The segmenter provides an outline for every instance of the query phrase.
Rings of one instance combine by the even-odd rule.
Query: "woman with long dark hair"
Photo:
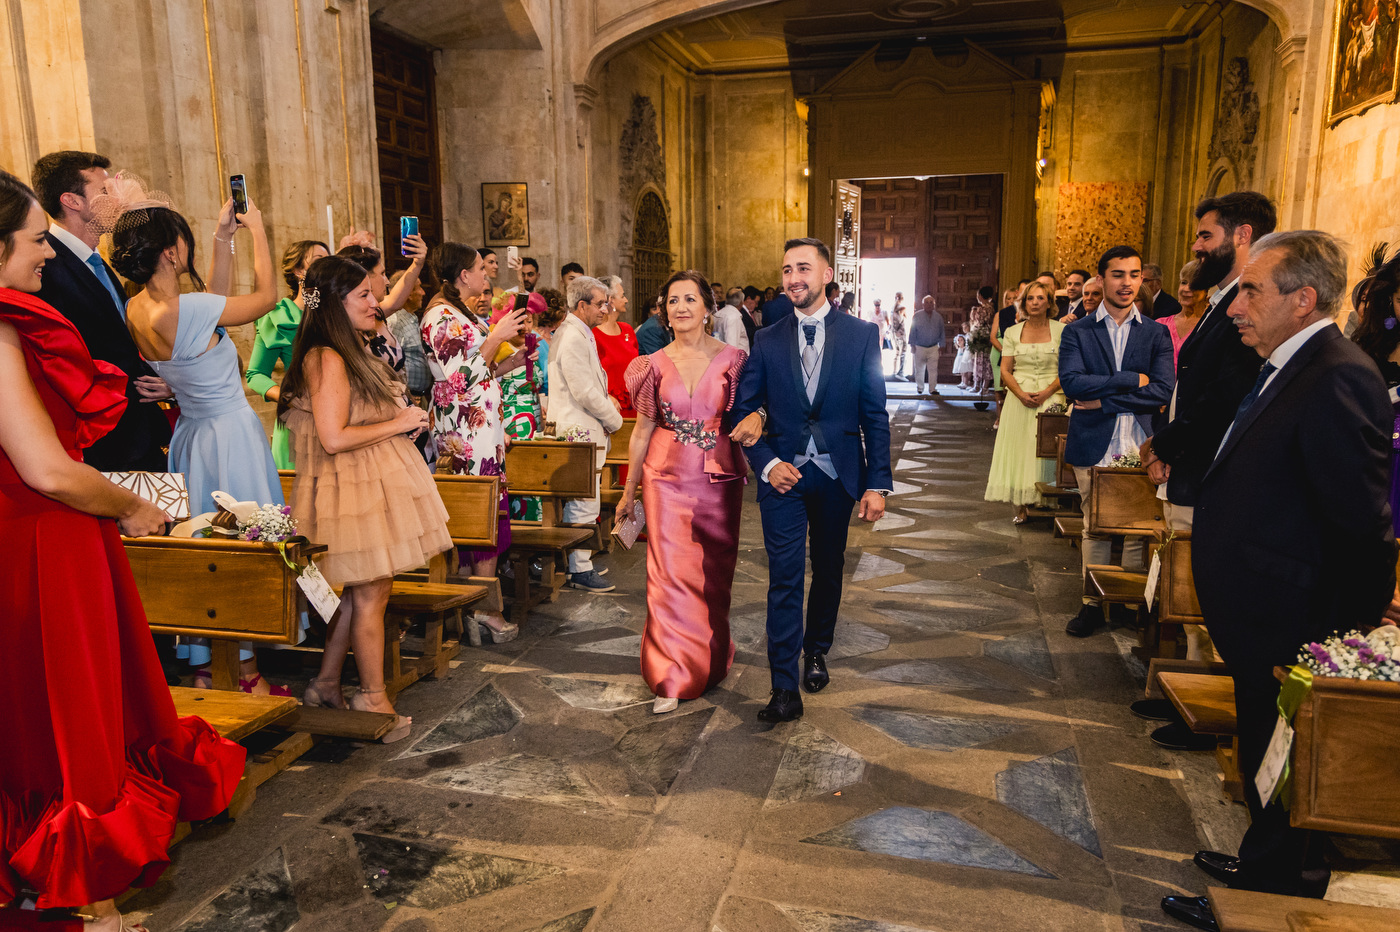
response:
[[[277,403],[280,389],[270,376],[279,361],[285,369],[290,362],[293,344],[304,311],[302,284],[307,269],[312,262],[329,255],[329,248],[320,241],[305,240],[292,243],[283,254],[281,270],[291,295],[279,301],[271,312],[256,321],[256,336],[245,377],[246,384],[267,401]],[[290,453],[290,436],[281,420],[274,423],[271,447],[274,460],[279,469],[294,469],[295,465]]]
[[[185,474],[192,514],[218,510],[212,494],[221,490],[239,501],[256,501],[259,505],[284,503],[281,487],[265,430],[246,399],[240,375],[238,353],[226,328],[253,322],[271,310],[277,297],[269,247],[260,212],[250,199],[246,215],[235,216],[232,198],[224,204],[215,232],[208,293],[195,268],[195,240],[186,219],[167,204],[154,202],[129,187],[112,235],[112,267],[143,288],[127,305],[127,326],[141,354],[177,395],[181,410],[169,447],[169,470]],[[255,289],[248,295],[226,296],[232,285],[234,233],[240,228],[250,231],[253,243]],[[270,685],[261,678],[251,642],[241,644],[240,689],[249,693],[291,695],[284,687]],[[207,639],[182,639],[176,653],[190,662],[197,687],[212,687]],[[181,279],[188,277],[196,292],[182,293]]]
[[[394,713],[383,683],[384,614],[395,574],[417,567],[451,546],[446,513],[428,469],[411,440],[428,427],[427,413],[403,402],[403,383],[380,361],[363,352],[363,334],[373,331],[380,314],[367,274],[358,264],[338,256],[317,260],[307,271],[304,287],[306,309],[280,395],[277,416],[287,424],[298,469],[292,493],[292,510],[301,533],[330,548],[317,562],[328,583],[343,590],[339,609],[329,621],[321,668],[304,693],[305,705],[344,708],[340,679],[347,650],[354,648],[360,687],[348,705],[359,711]],[[394,728],[380,740],[389,743],[407,736],[412,720],[400,715]]]
[[[747,467],[741,448],[730,440],[726,414],[732,409],[747,354],[707,334],[706,325],[715,308],[712,290],[701,272],[684,271],[674,274],[663,289],[663,322],[676,339],[661,351],[633,360],[625,376],[638,415],[629,446],[629,475],[615,515],[619,524],[633,518],[639,484],[648,524],[647,563],[647,620],[641,648],[642,675],[655,696],[653,712],[666,713],[724,680],[736,652],[730,634],[729,614],[738,547],[741,506]]]
[[[1395,435],[1390,499],[1395,530],[1400,534],[1400,318],[1400,249],[1387,261],[1385,257],[1387,242],[1375,245],[1362,279],[1353,290],[1352,299],[1360,320],[1352,339],[1377,365],[1386,381],[1395,410]]]
[[[426,355],[435,383],[433,393],[433,439],[438,469],[457,474],[501,477],[501,516],[498,521],[498,545],[495,551],[474,551],[470,557],[474,577],[495,577],[498,556],[509,548],[510,538],[509,508],[505,472],[505,438],[499,375],[523,365],[528,349],[523,348],[500,363],[494,364],[498,348],[525,328],[526,310],[509,311],[493,328],[468,305],[467,300],[482,297],[488,286],[483,260],[474,248],[448,241],[434,249],[432,271],[440,286],[423,315],[422,330]],[[478,623],[495,644],[515,639],[518,626],[497,613],[477,615]]]
[[[120,537],[162,532],[168,518],[159,508],[109,481],[81,460],[81,451],[114,427],[126,407],[125,376],[113,366],[93,360],[76,328],[33,294],[39,290],[44,264],[55,255],[45,238],[47,220],[32,191],[12,175],[0,171],[0,398],[0,536],[7,544],[5,572],[0,573],[0,731],[5,741],[5,763],[0,768],[0,929],[21,925],[15,907],[25,887],[37,891],[38,909],[77,909],[98,917],[91,932],[118,932],[125,927],[112,899],[133,885],[151,886],[169,863],[168,849],[178,822],[211,818],[226,808],[243,773],[245,753],[196,717],[177,719]]]

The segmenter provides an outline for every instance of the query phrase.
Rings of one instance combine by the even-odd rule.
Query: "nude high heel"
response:
[[[401,740],[409,735],[413,718],[395,713],[396,717],[395,726],[378,740],[382,743],[389,744]],[[365,705],[357,704],[356,700],[369,696],[386,693],[386,689],[368,690],[361,688],[349,700],[349,708],[359,711],[375,711]]]
[[[338,678],[324,678],[318,677],[310,680],[304,691],[302,702],[304,706],[314,708],[348,709]]]

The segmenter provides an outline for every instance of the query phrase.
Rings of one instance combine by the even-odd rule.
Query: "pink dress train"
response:
[[[629,365],[625,378],[637,411],[658,423],[644,460],[641,488],[647,523],[647,620],[641,648],[641,673],[655,695],[669,698],[694,699],[726,678],[735,654],[729,627],[731,592],[737,557],[742,497],[747,468],[741,449],[730,441],[724,415],[733,405],[746,353],[728,346],[713,359],[690,396],[677,369],[664,351],[636,359]]]

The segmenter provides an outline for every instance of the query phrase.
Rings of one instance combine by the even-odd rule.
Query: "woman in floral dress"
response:
[[[433,439],[438,469],[456,474],[500,476],[503,506],[508,502],[504,470],[505,442],[499,374],[524,364],[523,348],[498,367],[492,363],[500,346],[522,330],[527,313],[523,310],[507,314],[492,328],[467,306],[467,299],[482,295],[488,286],[483,260],[472,247],[447,241],[435,249],[432,264],[440,288],[422,317],[422,331],[426,358],[435,383],[432,395]],[[472,575],[495,577],[498,555],[510,546],[509,510],[503,507],[498,533],[498,550],[471,553]],[[496,644],[516,638],[519,628],[497,613],[478,616]]]

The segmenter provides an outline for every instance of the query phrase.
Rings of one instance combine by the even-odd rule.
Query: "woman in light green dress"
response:
[[[246,384],[267,401],[277,403],[279,396],[279,385],[270,377],[279,360],[284,370],[291,360],[293,346],[303,313],[302,281],[310,264],[317,259],[330,255],[327,246],[320,241],[298,241],[289,246],[282,257],[282,272],[293,296],[280,300],[271,312],[259,319],[256,324],[257,335],[245,376]],[[291,437],[285,425],[280,419],[274,422],[271,449],[278,470],[290,470],[295,468],[291,451]]]
[[[1016,524],[1026,521],[1028,505],[1040,503],[1036,483],[1053,479],[1055,461],[1036,456],[1037,414],[1052,404],[1065,403],[1058,376],[1058,350],[1065,325],[1048,317],[1054,296],[1044,284],[1032,282],[1021,299],[1026,320],[1007,329],[1002,338],[1001,376],[1008,395],[997,434],[985,497],[989,501],[1007,501],[1017,506]]]

